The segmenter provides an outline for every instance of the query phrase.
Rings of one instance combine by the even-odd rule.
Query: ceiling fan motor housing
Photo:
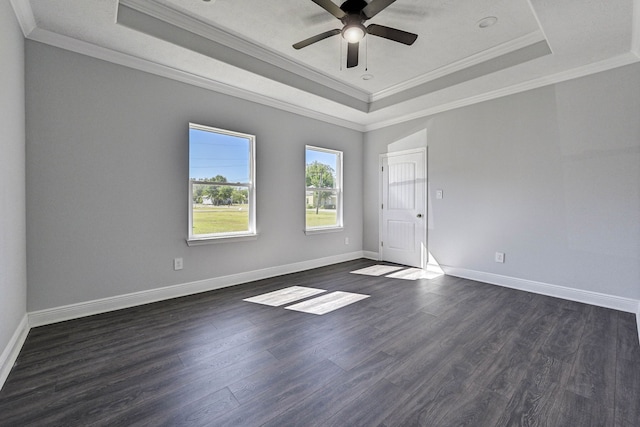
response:
[[[418,36],[405,31],[376,24],[372,24],[365,27],[364,22],[372,18],[397,0],[372,0],[368,2],[364,0],[345,0],[339,8],[332,0],[311,0],[343,23],[343,28],[326,31],[292,45],[296,49],[300,49],[340,33],[348,43],[347,56],[347,69],[358,65],[359,42],[368,34],[384,38],[392,41],[409,45],[413,44]]]
[[[358,15],[358,16],[362,15],[362,10],[369,4],[363,0],[347,0],[339,7],[348,15]],[[362,16],[362,20],[366,19],[366,17]]]
[[[356,43],[363,39],[367,33],[366,27],[363,25],[364,21],[368,19],[362,11],[368,4],[365,0],[346,0],[339,8],[344,11],[346,15],[341,20],[344,26],[341,32],[343,38],[350,43]]]

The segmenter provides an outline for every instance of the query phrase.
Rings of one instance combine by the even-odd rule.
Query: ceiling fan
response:
[[[330,0],[311,0],[345,24],[342,29],[330,30],[299,42],[292,46],[296,49],[300,49],[332,36],[339,34],[348,42],[347,55],[347,69],[358,65],[359,42],[368,34],[384,38],[407,45],[413,45],[418,35],[397,29],[375,24],[371,24],[365,27],[364,22],[372,18],[393,3],[396,0],[372,0],[369,4],[364,0],[347,0],[339,7]]]

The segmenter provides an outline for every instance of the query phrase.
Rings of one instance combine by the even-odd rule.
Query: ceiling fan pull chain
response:
[[[368,71],[368,41],[369,40],[365,39],[365,71]]]
[[[342,38],[348,42],[346,55],[347,61],[346,69],[358,66],[359,42],[363,40],[367,34],[383,38],[407,45],[412,45],[419,35],[401,30],[376,24],[371,24],[365,27],[364,22],[372,18],[397,0],[372,0],[368,2],[364,0],[345,0],[339,7],[331,0],[311,0],[343,23],[343,27],[323,32],[294,44],[293,49],[300,49],[342,33]],[[340,53],[340,71],[343,71],[343,44],[341,44]],[[366,61],[365,66],[368,71],[368,43],[365,49]]]

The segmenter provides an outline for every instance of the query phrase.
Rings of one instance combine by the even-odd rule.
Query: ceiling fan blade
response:
[[[379,25],[372,24],[367,27],[367,33],[373,35],[408,45],[412,45],[417,39],[418,35],[397,29]]]
[[[311,0],[315,3],[324,9],[338,19],[341,19],[346,16],[346,13],[337,5],[330,0]]]
[[[304,20],[304,24],[308,26],[316,25],[321,24],[327,24],[333,22],[334,17],[328,14],[323,10],[309,15],[301,18]]]
[[[359,43],[348,43],[347,54],[347,68],[351,68],[356,66],[358,65]]]
[[[293,45],[293,48],[300,49],[327,38],[341,33],[341,29],[335,29],[317,35],[304,40],[297,43]]]
[[[367,6],[362,9],[362,13],[369,19],[370,19],[390,5],[397,0],[372,0]]]

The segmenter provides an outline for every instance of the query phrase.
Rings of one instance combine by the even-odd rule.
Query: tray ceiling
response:
[[[346,68],[346,43],[339,34],[299,50],[293,49],[292,44],[322,32],[343,27],[341,22],[310,0],[208,0],[11,0],[27,38],[43,42],[180,80],[353,128],[367,130],[452,108],[639,61],[638,35],[640,0],[569,0],[560,2],[549,0],[398,0],[367,22],[401,29],[418,35],[417,41],[410,47],[368,34],[360,44],[360,60],[357,67]],[[496,24],[483,28],[481,21],[489,17],[497,18]]]

